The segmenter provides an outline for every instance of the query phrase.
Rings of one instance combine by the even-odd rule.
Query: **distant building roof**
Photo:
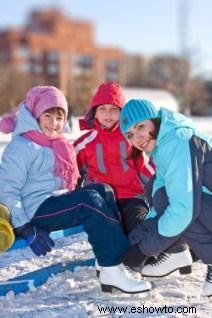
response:
[[[165,90],[158,89],[142,88],[138,88],[124,87],[124,92],[127,100],[132,99],[146,99],[151,101],[155,106],[160,107],[164,107],[174,111],[179,111],[179,105],[175,97],[169,92]]]

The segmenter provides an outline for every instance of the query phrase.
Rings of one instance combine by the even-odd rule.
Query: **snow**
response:
[[[138,317],[198,317],[205,318],[211,316],[212,304],[210,298],[201,296],[201,289],[205,274],[206,266],[199,261],[193,264],[193,271],[190,275],[180,276],[179,272],[172,273],[167,278],[155,279],[152,280],[153,288],[150,293],[129,295],[119,292],[115,292],[111,295],[102,292],[99,285],[94,267],[77,267],[74,273],[68,271],[52,277],[43,285],[37,288],[33,288],[28,292],[24,294],[19,294],[15,296],[13,292],[9,292],[5,297],[0,297],[0,317],[8,318],[17,317],[25,318],[36,317],[49,317],[47,318],[62,317],[84,318],[87,317],[121,317],[125,318]],[[59,262],[66,262],[69,260],[91,258],[93,255],[85,233],[81,233],[72,236],[57,240],[55,249],[45,257],[35,257],[28,247],[0,255],[0,272],[1,280],[3,281],[42,267]],[[127,307],[127,313],[120,315],[112,315],[107,312],[104,314],[99,312],[98,308],[106,308],[107,306],[112,307]],[[175,313],[169,314],[152,312],[153,307],[158,309],[163,307],[167,310],[174,311],[184,308],[187,313],[190,307],[195,307],[196,313],[191,314]],[[129,313],[132,307],[137,308],[133,310],[139,310],[143,306],[149,309],[152,313],[147,314],[135,313]]]
[[[40,287],[36,288],[33,287],[26,293],[19,294],[15,296],[13,292],[9,292],[6,296],[0,296],[0,318],[57,318],[63,317],[80,318],[98,318],[102,317],[107,318],[119,318],[157,317],[161,318],[168,317],[172,318],[191,317],[193,318],[198,317],[204,318],[211,317],[212,307],[212,298],[205,297],[201,295],[201,290],[204,280],[206,272],[206,266],[199,261],[192,264],[192,274],[181,276],[178,271],[171,274],[165,278],[155,279],[151,279],[153,287],[151,293],[128,295],[117,291],[110,295],[102,292],[95,271],[94,267],[77,267],[74,273],[67,271],[51,277],[47,282]],[[0,257],[0,280],[5,281],[9,279],[49,265],[61,262],[65,263],[71,260],[80,259],[86,259],[94,256],[85,233],[81,233],[57,240],[55,248],[46,257],[36,257],[28,247],[1,254]],[[107,307],[116,309],[127,308],[126,313],[109,313],[109,310],[100,313],[101,309]],[[203,129],[211,132],[211,118],[206,122],[201,119],[199,123]],[[10,137],[4,137],[0,134],[0,144],[1,152]],[[78,134],[76,127],[77,122],[74,118],[74,127],[71,138],[75,139]],[[190,306],[197,311],[188,313]],[[144,313],[140,310],[144,309]]]

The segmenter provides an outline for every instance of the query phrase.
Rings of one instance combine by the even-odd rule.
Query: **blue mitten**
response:
[[[20,236],[25,239],[32,250],[37,256],[44,255],[51,251],[52,247],[55,245],[54,241],[50,238],[49,233],[49,232],[40,228],[29,223],[15,229],[15,235]]]

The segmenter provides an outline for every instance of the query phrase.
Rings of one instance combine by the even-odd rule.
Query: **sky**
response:
[[[95,40],[97,44],[107,46],[116,46],[130,53],[148,54],[152,55],[157,54],[181,54],[186,51],[190,58],[193,68],[193,72],[197,74],[208,74],[212,76],[212,52],[211,29],[212,0],[101,0],[18,0],[17,2],[13,0],[0,0],[1,8],[0,29],[8,27],[25,25],[24,24],[31,9],[50,6],[62,8],[68,16],[74,19],[84,19],[92,22],[95,28]]]

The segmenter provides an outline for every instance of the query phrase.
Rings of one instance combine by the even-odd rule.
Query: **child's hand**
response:
[[[26,224],[16,229],[15,230],[16,235],[23,237],[25,239],[32,250],[37,256],[44,255],[51,251],[52,247],[56,244],[54,242],[50,237],[48,231],[42,229],[29,223]]]

